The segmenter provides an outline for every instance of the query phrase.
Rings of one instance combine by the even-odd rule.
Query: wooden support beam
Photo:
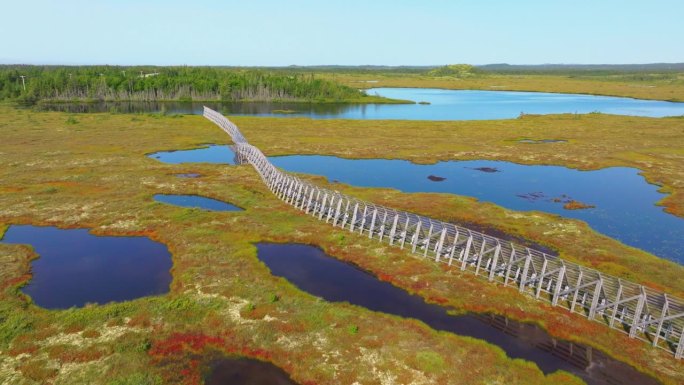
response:
[[[675,359],[682,359],[684,356],[684,329],[680,330],[680,338],[678,343],[677,346],[675,354]]]
[[[389,238],[389,244],[392,245],[394,244],[394,238],[398,222],[399,218],[399,214],[397,213],[394,218],[392,226],[390,231]]]
[[[427,253],[429,249],[429,246],[432,235],[434,225],[431,221],[427,237],[425,240],[424,251],[423,255],[424,257],[427,256]]]
[[[531,262],[532,257],[528,249],[528,253],[525,257],[525,261],[524,265],[520,279],[519,291],[522,292],[524,291],[526,284],[526,280],[529,269]]]
[[[608,305],[606,306],[612,306],[612,312],[611,317],[609,323],[609,327],[613,327],[616,317],[617,319],[618,308],[621,298],[623,290],[623,286],[620,279],[618,279],[618,288],[615,301],[614,300],[614,304]]]
[[[559,271],[556,284],[553,291],[554,292],[552,300],[552,304],[553,306],[557,306],[565,276],[566,267],[565,264],[562,264],[559,270]]]
[[[383,238],[385,230],[386,230],[386,225],[388,214],[389,213],[385,210],[381,220],[379,236],[379,241],[381,242]]]
[[[641,286],[641,294],[638,299],[638,302],[633,314],[632,322],[630,326],[629,335],[630,338],[635,338],[637,332],[638,326],[645,302],[646,296],[644,289]]]
[[[516,256],[516,251],[514,247],[511,247],[511,250],[506,268],[506,271],[504,281],[504,286],[507,286],[510,278],[510,274],[515,263],[517,263]]]
[[[417,224],[416,229],[411,241],[412,245],[412,253],[416,253],[416,248],[419,241],[420,235],[420,231],[422,223],[423,222],[419,220]]]
[[[543,281],[545,276],[546,269],[548,264],[548,259],[544,258],[544,260],[541,271],[539,276],[537,277],[538,281],[535,294],[535,298],[539,299]]]
[[[655,334],[653,338],[653,346],[657,346],[658,341],[660,337],[660,335],[662,328],[664,322],[668,311],[669,303],[667,299],[667,294],[664,294],[664,301],[663,305],[656,329]]]
[[[354,227],[356,223],[357,219],[357,214],[359,205],[357,201],[354,206],[351,223],[349,228],[350,232],[353,232],[354,231]]]
[[[494,253],[491,266],[489,270],[488,282],[489,281],[493,281],[497,268],[498,264],[498,260],[500,255],[501,249],[501,244],[497,240],[497,244]]]
[[[337,205],[334,214],[333,223],[332,223],[334,227],[338,225],[337,224],[341,215],[342,211],[341,210],[342,200],[341,196],[340,199],[338,199]]]
[[[401,232],[402,237],[401,238],[400,248],[403,249],[408,232],[410,218],[407,214],[403,230]]]
[[[480,266],[482,258],[485,253],[485,248],[487,243],[487,239],[482,237],[482,241],[481,246],[479,251],[476,255],[475,266],[475,276],[479,275]]]
[[[360,225],[359,228],[359,233],[362,234],[363,234],[364,229],[367,218],[368,205],[364,204],[364,208],[362,216],[362,220]]]
[[[368,232],[369,236],[369,238],[372,238],[374,230],[378,211],[377,208],[374,208],[372,216],[371,224]]]
[[[322,220],[325,212],[326,202],[328,194],[325,191],[323,198],[319,211],[319,220]]]
[[[598,302],[600,298],[600,295],[603,283],[603,279],[599,273],[598,277],[598,281],[596,283],[592,297],[592,303],[591,303],[589,311],[588,316],[589,319],[593,319],[596,313],[596,307],[598,306]]]
[[[435,252],[436,256],[435,258],[436,262],[440,261],[441,254],[441,250],[442,250],[447,231],[446,227],[443,227],[441,233]]]

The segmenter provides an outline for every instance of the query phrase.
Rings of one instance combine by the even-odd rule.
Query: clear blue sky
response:
[[[455,63],[487,64],[504,62],[516,64],[567,63],[625,63],[684,62],[684,0],[380,0],[315,1],[311,0],[184,0],[0,0],[0,63],[74,64],[241,65],[309,65],[324,64],[425,65]]]

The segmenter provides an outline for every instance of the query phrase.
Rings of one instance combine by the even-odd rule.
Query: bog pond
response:
[[[258,243],[257,248],[257,257],[267,265],[273,275],[285,278],[303,291],[333,302],[348,302],[371,310],[419,320],[436,330],[445,331],[486,341],[503,349],[509,357],[520,358],[533,362],[545,373],[564,370],[577,375],[589,384],[658,384],[656,380],[637,371],[633,368],[588,347],[553,338],[538,326],[514,321],[497,316],[468,314],[455,316],[448,313],[446,308],[425,302],[421,297],[411,294],[386,282],[381,281],[374,276],[354,266],[332,258],[316,247],[299,244],[284,244]]]
[[[159,202],[182,207],[191,208],[197,208],[212,211],[242,211],[242,209],[229,203],[214,199],[195,195],[180,195],[160,194],[156,194],[153,199]]]
[[[240,358],[227,358],[212,362],[209,366],[209,372],[203,384],[208,385],[297,385],[297,383],[290,379],[288,374],[283,370],[272,364],[254,359]]]
[[[21,244],[30,245],[39,257],[31,262],[32,279],[21,290],[31,297],[36,305],[50,309],[64,309],[72,307],[81,307],[89,303],[103,304],[114,301],[124,301],[146,296],[162,294],[168,292],[171,279],[170,270],[172,266],[171,255],[166,246],[145,237],[125,237],[97,236],[89,233],[87,229],[59,229],[55,227],[42,227],[26,225],[11,225],[0,242],[4,244]]]
[[[532,92],[457,90],[414,88],[376,88],[367,90],[368,94],[415,102],[406,104],[360,104],[247,102],[235,103],[206,102],[133,102],[67,103],[40,103],[37,109],[81,113],[101,112],[138,113],[202,114],[204,105],[228,115],[251,115],[281,117],[308,117],[318,119],[379,119],[402,120],[480,120],[517,118],[521,113],[532,114],[580,113],[600,112],[610,114],[656,117],[684,115],[684,103],[577,94],[567,94]]]
[[[655,204],[666,195],[658,191],[658,186],[648,184],[635,168],[615,167],[592,171],[583,171],[557,166],[523,165],[499,161],[449,161],[428,165],[418,165],[405,160],[347,159],[330,156],[306,155],[269,157],[273,164],[287,171],[325,176],[330,180],[357,186],[392,188],[407,192],[423,192],[448,193],[469,196],[514,210],[523,211],[537,210],[585,221],[595,230],[629,245],[684,265],[684,252],[679,245],[684,238],[684,219],[669,214]],[[198,149],[150,154],[151,158],[170,163],[199,162],[234,164],[234,154],[228,146],[216,145]],[[588,206],[580,209],[573,209],[572,202],[579,202]]]

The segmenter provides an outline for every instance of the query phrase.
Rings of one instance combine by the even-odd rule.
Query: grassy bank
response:
[[[351,305],[321,301],[270,275],[265,266],[256,259],[254,241],[297,242],[319,245],[336,258],[354,262],[389,281],[436,302],[453,306],[458,310],[493,311],[519,319],[542,323],[556,336],[588,342],[657,376],[669,385],[684,381],[681,364],[662,352],[601,326],[531,300],[514,290],[506,290],[410,256],[376,241],[328,227],[275,199],[251,168],[202,164],[165,165],[143,155],[158,150],[189,148],[205,143],[225,142],[228,138],[211,123],[196,115],[178,118],[84,113],[69,123],[70,115],[1,109],[0,128],[3,140],[0,146],[0,230],[11,224],[24,223],[93,228],[96,233],[118,235],[147,235],[166,244],[173,254],[173,281],[169,295],[123,303],[52,312],[34,306],[16,290],[30,278],[29,260],[36,257],[28,247],[1,245],[0,344],[0,376],[14,383],[93,383],[116,384],[199,383],[202,366],[218,354],[236,354],[270,360],[290,372],[302,384],[378,383],[433,384],[471,383],[572,384],[578,381],[562,373],[545,376],[530,363],[506,358],[500,350],[476,340],[436,332],[415,321],[374,313]],[[606,248],[616,273],[662,285],[672,284],[680,295],[682,267],[658,265],[659,261],[592,232],[577,222],[538,213],[518,213],[459,197],[435,194],[416,195],[335,185],[339,189],[382,204],[395,199],[393,205],[444,219],[465,219],[507,230],[560,249],[564,256],[579,258],[569,246],[579,235],[590,238],[597,250]],[[301,138],[297,124],[324,130],[319,124],[329,125],[340,142],[314,145],[312,138],[304,139],[302,150],[344,151],[349,156],[365,156],[374,139],[356,155],[346,146],[355,140],[348,121],[312,121],[242,118],[238,122],[252,142],[272,153],[283,152]],[[174,207],[152,201],[156,193],[197,194],[224,200],[245,208],[245,212],[217,213]],[[631,271],[626,256],[632,255],[646,268]],[[200,172],[201,179],[181,179],[174,174]],[[355,129],[373,132],[372,128],[361,126]],[[554,223],[553,232],[547,233],[549,223]]]
[[[426,74],[394,73],[365,73],[357,74],[349,73],[341,74],[319,73],[319,78],[332,80],[356,88],[392,87],[409,87],[455,89],[527,91],[582,94],[629,97],[643,99],[684,102],[684,74],[670,74],[666,77],[648,76],[605,75],[601,76],[583,76],[575,74],[524,74],[478,73],[467,77],[431,76]]]

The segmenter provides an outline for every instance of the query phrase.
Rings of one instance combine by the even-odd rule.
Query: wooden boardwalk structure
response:
[[[684,356],[684,300],[627,280],[608,275],[545,253],[453,224],[363,201],[329,189],[322,188],[280,170],[273,166],[259,149],[249,144],[237,127],[220,113],[204,107],[204,116],[216,124],[232,137],[237,158],[253,166],[271,191],[282,200],[307,214],[332,225],[409,251],[420,256],[473,274],[489,282],[497,282],[520,292],[600,323],[672,353],[677,360]]]

